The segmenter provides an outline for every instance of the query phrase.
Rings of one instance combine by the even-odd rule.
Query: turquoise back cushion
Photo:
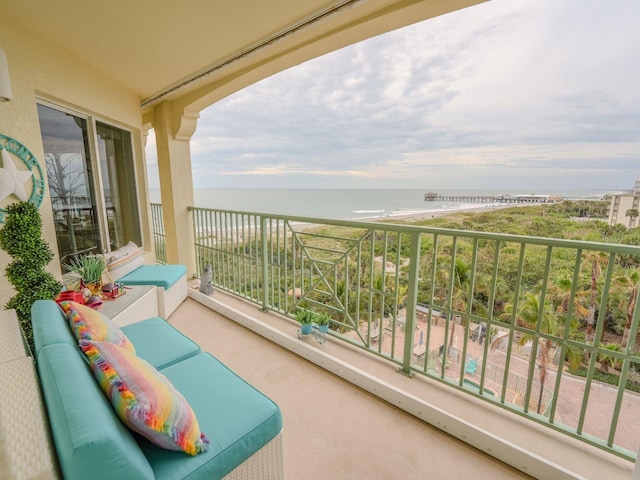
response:
[[[31,313],[36,359],[44,346],[52,344],[64,343],[73,346],[77,348],[77,341],[72,334],[65,314],[59,306],[52,300],[37,300],[32,306]]]
[[[59,463],[65,480],[87,479],[98,480],[124,479],[133,480],[154,478],[153,471],[129,430],[121,423],[93,377],[77,346],[65,344],[43,346],[39,354],[38,365],[44,399],[46,403]]]

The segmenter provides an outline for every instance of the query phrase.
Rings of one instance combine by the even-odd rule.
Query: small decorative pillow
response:
[[[167,378],[146,362],[130,352],[112,343],[86,341],[82,340],[79,345],[89,359],[91,368],[96,379],[107,396],[120,419],[130,428],[160,447],[193,455],[207,451],[209,447],[209,441],[200,430],[195,414],[188,403]]]
[[[66,314],[69,324],[74,335],[78,341],[83,340],[90,340],[110,342],[118,345],[134,353],[135,349],[133,345],[121,330],[111,322],[109,318],[97,311],[87,306],[71,301],[64,301],[59,304]]]
[[[138,246],[134,242],[130,242],[119,249],[105,255],[107,262],[107,270],[112,280],[115,281],[140,267],[144,265],[144,259]]]

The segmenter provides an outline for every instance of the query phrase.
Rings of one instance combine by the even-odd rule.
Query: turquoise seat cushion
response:
[[[201,429],[209,439],[209,451],[193,457],[186,457],[182,453],[163,450],[138,436],[139,443],[152,468],[157,479],[187,479],[191,480],[221,478],[227,474],[274,438],[282,430],[282,417],[279,407],[272,401],[243,380],[208,353],[202,353],[160,370],[186,398],[196,415]]]
[[[144,265],[127,274],[118,280],[126,285],[153,285],[164,288],[166,290],[172,286],[186,274],[186,265]]]
[[[77,346],[65,344],[44,345],[39,354],[38,365],[43,395],[47,406],[48,415],[59,462],[65,480],[154,479],[154,473],[130,431],[119,419],[93,377]]]
[[[31,315],[35,348],[35,355],[36,359],[44,346],[52,344],[64,343],[77,348],[77,341],[72,334],[65,314],[61,308],[52,300],[36,300],[32,306],[31,311]]]
[[[154,317],[149,319],[124,326],[120,328],[134,346],[137,355],[156,368],[161,369],[200,353],[200,347],[163,319],[159,317]]]

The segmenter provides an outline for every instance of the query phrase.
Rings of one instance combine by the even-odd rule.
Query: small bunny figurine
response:
[[[211,264],[207,264],[201,276],[200,283],[199,291],[207,295],[212,295],[214,290],[211,280],[212,272],[212,268]]]

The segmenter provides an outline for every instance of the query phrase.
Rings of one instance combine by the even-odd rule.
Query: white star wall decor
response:
[[[0,202],[12,194],[16,195],[21,201],[25,201],[29,198],[24,185],[32,176],[32,172],[27,170],[22,171],[18,170],[13,160],[9,154],[5,149],[0,147],[0,151],[2,158],[2,168],[0,168]]]
[[[6,211],[2,206],[10,202],[7,198],[14,195],[21,201],[28,201],[40,207],[44,199],[45,189],[45,182],[42,169],[38,160],[27,147],[18,141],[0,132],[0,225],[5,222]],[[26,169],[20,169],[22,163]]]

